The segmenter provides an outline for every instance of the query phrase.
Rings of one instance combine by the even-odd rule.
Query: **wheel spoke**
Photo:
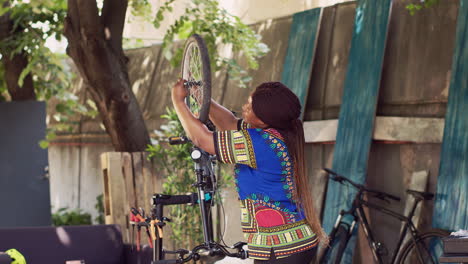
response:
[[[188,89],[189,94],[186,98],[186,103],[192,113],[204,123],[208,122],[208,116],[211,90],[211,77],[209,65],[210,65],[206,47],[201,37],[195,34],[189,38],[185,47],[183,58],[182,75],[185,81],[185,85]]]
[[[190,108],[195,115],[198,116],[200,112],[201,108],[203,104],[203,94],[202,71],[202,64],[199,47],[195,45],[191,45],[188,56],[189,56],[188,66],[189,70],[188,72],[189,76],[189,80],[190,102],[189,101]],[[197,85],[196,83],[201,83],[201,85]]]

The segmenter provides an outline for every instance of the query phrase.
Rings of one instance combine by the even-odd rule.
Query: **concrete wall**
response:
[[[437,8],[425,10],[411,17],[405,9],[405,0],[394,1],[390,24],[377,112],[378,116],[424,117],[444,117],[447,99],[458,6],[458,0],[443,1]],[[50,149],[52,200],[54,207],[62,204],[81,207],[88,210],[102,186],[99,178],[100,172],[96,164],[100,153],[111,149],[109,142],[97,120],[82,119],[80,131],[72,135],[61,135]],[[346,3],[325,8],[317,45],[316,56],[305,113],[305,121],[333,119],[337,118],[342,97],[355,12],[355,3]],[[404,190],[414,172],[424,170],[429,172],[428,191],[435,191],[439,162],[440,144],[412,144],[384,142],[374,142],[370,153],[368,185],[374,188],[404,197]],[[170,104],[170,87],[179,74],[179,69],[172,69],[161,54],[159,45],[128,51],[130,76],[132,80],[132,87],[140,103],[149,131],[156,129],[163,123],[159,117]],[[254,23],[253,27],[272,51],[260,60],[260,70],[250,72],[253,79],[247,89],[238,88],[235,82],[226,79],[226,73],[222,71],[214,76],[213,97],[234,111],[240,111],[251,90],[262,81],[280,80],[292,17],[288,16]],[[308,144],[306,148],[309,165],[309,176],[313,184],[311,189],[316,199],[316,206],[321,210],[325,183],[324,177],[319,175],[321,167],[331,167],[333,144]],[[225,206],[229,227],[225,236],[229,242],[241,241],[240,228],[234,227],[238,217],[236,195],[231,191],[226,194]],[[371,214],[372,224],[381,227],[376,235],[377,239],[385,243],[389,249],[393,249],[396,232],[387,232],[399,230],[399,223],[390,221],[382,215]],[[432,202],[424,205],[423,226],[430,226]],[[395,210],[402,211],[404,203],[391,205]],[[81,85],[77,85],[85,98]]]

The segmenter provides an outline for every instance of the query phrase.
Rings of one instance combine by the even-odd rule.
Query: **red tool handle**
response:
[[[132,207],[131,210],[132,215],[133,215],[141,222],[145,222],[145,220],[141,215],[137,209]]]
[[[153,244],[151,236],[149,231],[147,227],[146,231],[148,238],[148,242],[150,246],[150,248],[153,248]]]
[[[140,251],[140,244],[141,236],[141,232],[140,228],[138,228],[137,233],[137,239],[136,241],[137,251]]]

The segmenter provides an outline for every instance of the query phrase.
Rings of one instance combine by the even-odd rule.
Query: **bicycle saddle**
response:
[[[412,195],[416,198],[423,200],[432,200],[434,196],[434,194],[427,192],[421,192],[413,190],[408,189],[406,192],[411,195]]]

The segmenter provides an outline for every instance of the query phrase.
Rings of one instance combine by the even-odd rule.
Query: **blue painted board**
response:
[[[281,82],[290,88],[298,97],[301,103],[302,109],[302,113],[304,113],[305,105],[307,98],[315,51],[317,37],[320,27],[322,8],[317,8],[294,14],[288,41],[288,46],[283,68]]]
[[[456,44],[453,57],[451,78],[447,110],[445,119],[445,123],[437,188],[436,200],[433,217],[433,227],[449,230],[468,229],[468,115],[468,0],[460,0],[459,12],[457,21]]]
[[[383,62],[387,32],[392,0],[359,0],[357,3],[355,21],[352,38],[342,103],[340,108],[339,121],[332,168],[337,172],[348,177],[357,182],[361,183],[365,181],[369,154],[371,143]],[[327,191],[323,221],[324,230],[329,233],[332,228],[340,209],[348,209],[351,205],[355,192],[353,188],[344,186],[329,180]],[[352,263],[352,251],[356,243],[350,243],[342,263]]]

